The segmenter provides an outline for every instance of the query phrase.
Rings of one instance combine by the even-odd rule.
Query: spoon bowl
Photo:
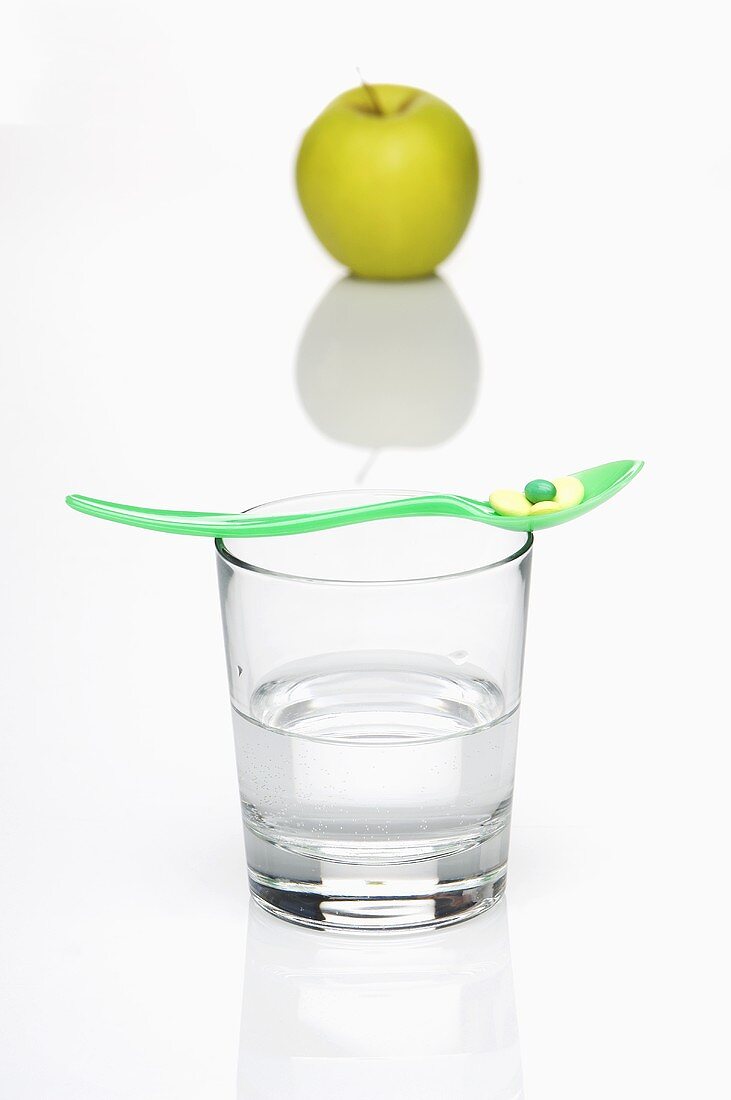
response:
[[[642,469],[644,462],[640,460],[618,460],[579,471],[572,475],[580,480],[584,486],[584,499],[577,505],[557,512],[521,517],[502,516],[494,513],[484,522],[506,529],[524,531],[536,531],[566,523],[592,510],[605,502],[626,486]]]

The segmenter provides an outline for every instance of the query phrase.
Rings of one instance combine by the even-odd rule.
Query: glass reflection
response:
[[[521,1067],[505,904],[479,918],[445,930],[412,935],[358,936],[319,933],[284,924],[251,905],[247,939],[238,1080],[238,1100],[319,1100],[326,1095],[343,1095],[352,1100],[403,1100],[411,1095],[426,1100],[478,1095],[484,1100],[522,1100]]]
[[[372,282],[346,275],[332,287],[314,311],[302,335],[297,357],[297,381],[302,403],[313,423],[330,438],[376,452],[385,447],[429,447],[447,441],[465,424],[476,401],[480,372],[479,351],[471,325],[450,287],[438,276],[402,283]]]

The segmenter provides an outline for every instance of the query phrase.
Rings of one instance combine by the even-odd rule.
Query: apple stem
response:
[[[369,474],[380,452],[380,448],[374,448],[368,456],[364,464],[356,476],[356,484],[361,485],[364,481],[367,474]]]
[[[385,113],[375,91],[375,88],[365,80],[360,70],[357,67],[356,71],[361,81],[363,87],[371,101],[375,113],[383,116]]]

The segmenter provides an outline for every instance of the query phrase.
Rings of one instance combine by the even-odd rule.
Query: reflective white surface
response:
[[[304,331],[297,353],[297,383],[302,405],[315,426],[331,439],[366,449],[372,454],[357,479],[360,483],[370,471],[382,449],[400,447],[426,448],[447,442],[464,426],[476,403],[480,372],[479,352],[471,325],[451,290],[440,276],[403,283],[368,282],[351,276],[341,278],[318,304]]]
[[[358,1100],[376,1095],[392,1100],[412,1095],[434,1098],[477,1094],[489,1100],[515,1100],[522,1096],[521,1069],[506,910],[502,903],[484,917],[446,931],[378,937],[321,934],[283,925],[251,904],[248,925],[238,1075],[238,1100],[260,1100],[274,1095],[276,1088],[293,1100],[314,1100],[324,1094],[345,1092]]]
[[[728,816],[726,483],[731,154],[726,5],[479,3],[369,6],[368,13],[319,0],[289,8],[166,2],[11,0],[0,36],[0,105],[11,125],[0,130],[0,444],[3,466],[0,826],[0,1092],[14,1100],[211,1097],[358,1094],[383,1068],[382,1094],[407,1071],[444,1097],[519,1095],[521,1068],[527,1097],[571,1100],[721,1095],[726,1078]],[[456,490],[479,498],[493,487],[635,455],[648,461],[640,479],[605,508],[536,540],[507,909],[439,937],[359,945],[250,919],[212,547],[207,543],[99,523],[64,508],[68,490],[143,504],[229,510],[272,498],[355,485]],[[410,304],[395,315],[377,288],[346,283],[303,224],[291,184],[292,157],[300,132],[328,99],[351,81],[357,63],[369,79],[402,79],[441,93],[468,117],[483,152],[482,196],[466,239],[435,281],[393,291]],[[351,306],[375,362],[349,337]]]

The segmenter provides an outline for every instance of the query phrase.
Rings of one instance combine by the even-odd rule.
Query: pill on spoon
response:
[[[571,476],[566,476],[553,479],[556,490],[555,501],[559,505],[561,510],[571,507],[574,507],[582,502],[585,492],[583,484],[577,477]]]
[[[531,514],[549,514],[561,511],[563,510],[563,506],[556,500],[543,500],[533,504],[531,508]]]
[[[524,493],[529,502],[534,505],[540,502],[548,501],[552,501],[556,494],[556,487],[552,482],[545,479],[534,479],[525,486]]]
[[[497,490],[490,495],[489,503],[496,513],[503,516],[523,517],[530,514],[532,506],[530,502],[524,494],[516,490]]]

